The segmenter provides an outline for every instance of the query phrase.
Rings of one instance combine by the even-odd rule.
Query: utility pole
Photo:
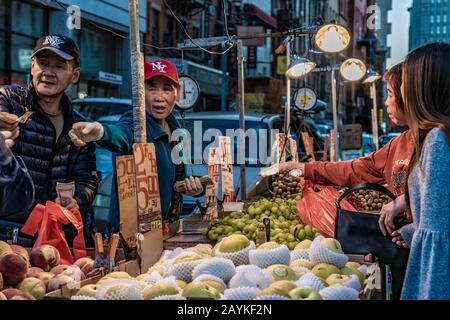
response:
[[[129,0],[130,20],[130,37],[131,59],[131,69],[133,112],[134,136],[134,143],[147,143],[146,132],[146,113],[145,102],[144,79],[144,59],[143,54],[140,49],[139,23],[138,6],[138,0]]]

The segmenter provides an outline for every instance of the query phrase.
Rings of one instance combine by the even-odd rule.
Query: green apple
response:
[[[313,289],[314,288],[308,287],[299,287],[290,291],[289,294],[290,298],[294,300],[322,300],[322,299],[318,292]]]
[[[364,283],[365,278],[364,276],[359,270],[347,267],[344,267],[340,269],[340,272],[341,274],[350,276],[354,274],[354,275],[358,276],[358,277],[362,286],[363,282]]]
[[[304,240],[299,243],[295,248],[295,250],[300,250],[309,249],[312,243],[312,241],[307,239],[308,240]]]
[[[335,274],[339,274],[341,273],[339,269],[336,266],[324,263],[322,263],[313,267],[312,272],[318,277],[324,280],[326,280],[330,275]]]
[[[250,244],[250,240],[245,236],[240,234],[234,234],[228,237],[227,237],[222,240],[220,245],[219,250],[224,253],[231,253],[240,251],[245,248]]]
[[[341,285],[345,283],[350,280],[351,280],[351,277],[347,275],[337,274],[332,274],[326,279],[326,283],[330,286],[334,284],[338,284]]]
[[[183,290],[183,291],[182,295],[187,298],[200,299],[212,299],[216,300],[220,299],[220,293],[217,289],[202,281],[196,281],[189,283]]]
[[[336,239],[330,238],[323,238],[320,243],[322,246],[327,248],[333,252],[342,254],[344,253],[342,249],[341,245]]]

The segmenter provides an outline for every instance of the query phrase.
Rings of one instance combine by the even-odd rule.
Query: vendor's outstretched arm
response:
[[[34,185],[32,180],[24,163],[20,157],[15,157],[9,148],[6,146],[4,137],[0,133],[0,216],[10,216],[16,213],[23,213],[24,211],[28,211],[34,202]]]

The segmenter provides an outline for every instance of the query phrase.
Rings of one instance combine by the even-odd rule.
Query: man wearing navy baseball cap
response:
[[[34,183],[35,191],[34,204],[44,204],[48,201],[61,202],[56,191],[57,182],[74,182],[75,186],[74,196],[69,203],[65,204],[65,208],[80,210],[85,224],[89,219],[87,215],[95,196],[99,180],[96,173],[95,146],[91,145],[80,148],[75,148],[69,136],[69,131],[74,123],[87,120],[74,110],[69,98],[65,93],[66,88],[78,81],[80,74],[80,51],[72,39],[62,35],[52,34],[40,38],[37,42],[31,58],[31,69],[32,81],[28,87],[18,86],[0,89],[0,111],[7,115],[0,120],[0,130],[4,136],[6,144],[10,147],[14,155],[22,158]],[[8,220],[24,224],[30,212],[23,212],[10,216],[6,215]],[[5,212],[0,212],[0,220]]]
[[[144,65],[145,91],[147,142],[155,144],[161,204],[161,210],[163,222],[171,222],[178,219],[178,215],[181,211],[182,201],[181,195],[174,191],[173,187],[176,181],[185,180],[187,189],[186,194],[192,196],[199,196],[204,189],[198,177],[186,177],[184,164],[175,164],[172,160],[172,150],[175,145],[171,139],[172,132],[181,127],[172,112],[179,97],[179,79],[176,67],[172,62],[162,59],[151,61],[146,61]],[[72,139],[75,145],[83,146],[90,142],[95,141],[103,147],[115,153],[122,154],[131,154],[134,137],[133,114],[131,110],[123,115],[115,125],[107,124],[101,124],[97,122],[89,123],[76,123],[71,132]],[[113,178],[111,198],[110,220],[116,232],[119,227],[119,218],[115,182]]]

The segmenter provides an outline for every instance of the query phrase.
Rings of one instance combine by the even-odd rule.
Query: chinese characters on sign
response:
[[[222,179],[222,197],[223,203],[233,202],[235,201],[235,197],[233,183],[233,171],[231,149],[231,141],[230,137],[224,136],[219,137],[220,155]]]
[[[127,243],[129,247],[134,247],[136,243],[136,233],[138,229],[137,224],[137,202],[136,195],[134,157],[130,154],[125,156],[120,156],[116,158],[116,169],[117,187],[119,200],[120,220],[120,231]]]
[[[161,210],[156,158],[155,149],[153,144],[134,144],[133,147],[136,175],[137,208],[138,212],[139,231],[143,233],[156,230],[160,230],[162,226],[161,219]]]
[[[218,219],[218,188],[220,172],[220,148],[212,148],[209,150],[208,165],[208,176],[213,180],[213,184],[207,186],[205,194],[206,198],[206,202],[207,210],[204,220],[210,221]]]

